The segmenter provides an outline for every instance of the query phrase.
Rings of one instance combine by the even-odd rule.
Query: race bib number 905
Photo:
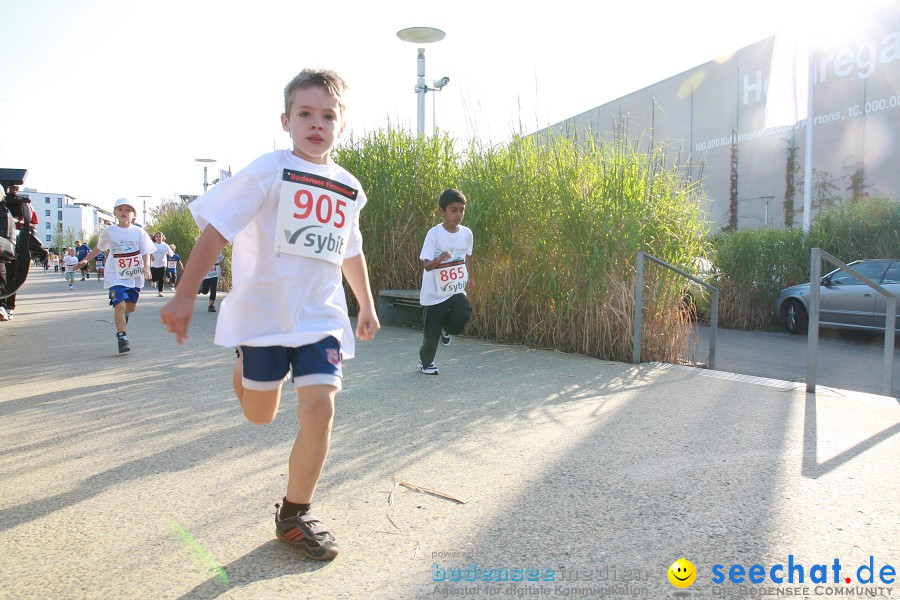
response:
[[[345,255],[350,231],[357,207],[356,201],[358,190],[339,182],[317,175],[284,169],[276,223],[275,251],[325,260],[341,266]]]
[[[464,260],[459,260],[441,264],[432,270],[436,286],[438,297],[448,297],[464,291],[468,278],[467,268]]]
[[[137,252],[132,253],[112,256],[116,271],[116,277],[119,279],[130,279],[136,277],[141,276],[142,272],[142,262],[140,254]]]

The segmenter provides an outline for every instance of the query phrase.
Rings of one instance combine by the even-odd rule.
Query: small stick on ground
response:
[[[416,492],[424,493],[445,499],[450,500],[459,504],[465,504],[467,501],[450,495],[444,492],[424,487],[404,481],[401,481],[394,486],[400,485]]]

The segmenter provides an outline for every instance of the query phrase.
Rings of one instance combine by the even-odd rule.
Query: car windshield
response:
[[[890,283],[895,284],[900,282],[900,261],[895,261],[887,271],[884,276],[883,283],[887,284]]]
[[[886,270],[890,263],[886,262],[863,262],[851,265],[854,270],[876,283],[880,282]],[[864,285],[862,282],[845,270],[840,269],[830,274],[830,281],[831,285]]]

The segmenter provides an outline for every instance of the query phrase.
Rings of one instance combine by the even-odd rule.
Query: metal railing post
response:
[[[884,357],[883,380],[883,395],[887,396],[891,396],[891,391],[893,371],[893,354],[895,343],[895,335],[896,319],[897,301],[896,297],[888,297],[886,300],[885,325],[885,346]]]
[[[719,292],[718,288],[713,288],[711,292],[710,327],[709,355],[708,362],[708,367],[711,371],[715,369],[716,346],[719,299]]]
[[[808,316],[808,346],[806,388],[806,393],[815,393],[815,387],[817,360],[817,350],[819,327],[819,314],[821,267],[821,249],[813,248],[811,252],[810,283],[810,308]]]
[[[644,252],[638,251],[636,255],[635,294],[633,345],[632,364],[640,364],[641,339],[642,325],[642,308]]]

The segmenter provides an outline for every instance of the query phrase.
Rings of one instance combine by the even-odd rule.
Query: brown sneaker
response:
[[[334,559],[338,553],[338,546],[331,528],[325,526],[321,518],[315,515],[309,514],[282,519],[280,517],[280,504],[276,504],[276,512],[275,517],[277,538],[291,546],[309,559],[324,561]]]

